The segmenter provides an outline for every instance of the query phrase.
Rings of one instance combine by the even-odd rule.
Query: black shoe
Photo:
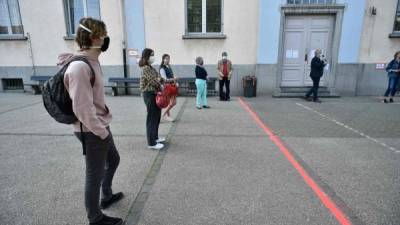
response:
[[[113,194],[111,198],[108,200],[107,201],[103,200],[102,200],[100,205],[101,209],[105,209],[109,207],[112,204],[116,202],[117,202],[122,199],[124,195],[123,194],[122,192],[118,192],[120,193]]]
[[[205,108],[209,109],[211,107],[207,105],[203,106],[203,108]]]
[[[309,101],[311,101],[311,98],[309,96],[305,96],[304,99],[304,100]]]
[[[318,99],[314,99],[313,102],[318,103],[322,103],[322,101]]]
[[[389,102],[392,103],[394,102],[392,98],[390,98]]]
[[[121,225],[123,224],[123,220],[120,218],[110,217],[106,215],[103,215],[103,218],[99,221],[94,223],[90,223],[90,225]]]
[[[383,101],[384,103],[388,103],[387,99],[384,99]]]

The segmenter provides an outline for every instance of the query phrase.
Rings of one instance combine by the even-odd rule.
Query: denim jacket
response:
[[[394,59],[387,65],[386,70],[388,72],[388,76],[391,77],[395,77],[400,74],[397,72],[389,71],[391,70],[395,70],[400,69],[400,62],[399,62]]]

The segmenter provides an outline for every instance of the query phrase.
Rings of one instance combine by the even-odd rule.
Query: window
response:
[[[335,1],[337,0],[287,0],[287,4],[335,4]]]
[[[0,0],[0,35],[23,35],[23,28],[20,15],[19,9],[19,5],[18,0]]]
[[[400,1],[398,1],[398,3],[396,11],[394,25],[393,32],[400,33]]]
[[[69,36],[75,35],[76,30],[79,25],[79,20],[83,17],[92,17],[98,19],[100,19],[100,7],[99,0],[65,0],[64,2],[65,6],[65,10],[67,25],[67,32]]]
[[[187,0],[187,24],[186,33],[198,34],[217,33],[222,33],[222,0]]]

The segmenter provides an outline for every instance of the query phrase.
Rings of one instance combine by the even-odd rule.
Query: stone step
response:
[[[280,88],[281,92],[288,93],[304,93],[308,92],[311,87],[282,87]],[[329,93],[329,91],[327,87],[319,87],[318,91],[320,92],[318,93]]]
[[[272,97],[281,98],[295,98],[304,97],[311,87],[281,87],[279,92],[275,92]],[[320,87],[318,91],[318,96],[322,98],[338,98],[341,96],[337,93],[332,92],[326,87]]]

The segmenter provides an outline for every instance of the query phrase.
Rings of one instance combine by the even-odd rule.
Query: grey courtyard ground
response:
[[[174,123],[161,123],[160,133],[167,137],[169,143],[166,151],[153,151],[146,149],[145,126],[145,109],[143,101],[140,97],[106,97],[114,118],[111,128],[122,159],[113,184],[114,191],[123,191],[126,196],[122,201],[104,212],[109,215],[122,217],[127,220],[126,224],[154,225],[257,224],[296,224],[317,225],[346,224],[337,217],[341,212],[351,224],[386,225],[400,225],[400,103],[384,104],[376,97],[346,97],[335,99],[324,99],[322,104],[305,102],[300,99],[275,99],[265,95],[247,99],[234,98],[231,102],[218,102],[215,97],[209,97],[211,109],[196,110],[193,98],[179,98],[173,113],[178,120]],[[40,96],[20,93],[1,93],[0,101],[0,225],[76,225],[87,224],[83,200],[84,172],[84,161],[80,144],[73,135],[70,127],[54,122],[42,107]],[[330,200],[335,207],[325,204]]]

